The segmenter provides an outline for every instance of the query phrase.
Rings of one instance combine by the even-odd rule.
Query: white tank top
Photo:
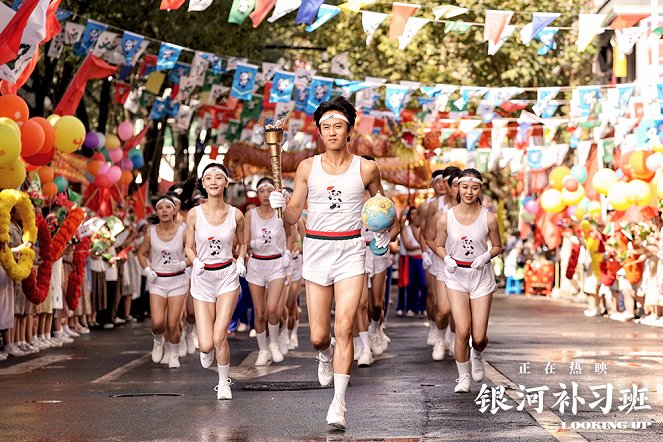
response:
[[[262,245],[258,251],[258,255],[265,256],[283,254],[286,248],[286,235],[282,220],[277,217],[276,210],[271,218],[267,219],[262,218],[258,212],[256,207],[251,210],[251,240],[260,240]]]
[[[417,245],[417,248],[412,250],[408,250],[405,248],[405,244],[403,241],[403,246],[408,256],[422,255],[422,252],[416,237],[415,236],[411,224],[405,224],[403,234],[408,236],[408,239],[412,242]]]
[[[488,237],[489,231],[487,218],[488,210],[483,207],[475,222],[470,225],[464,225],[458,222],[454,214],[454,208],[450,208],[447,213],[447,237],[445,245],[446,252],[453,258],[462,262],[471,262],[477,257],[488,251]]]
[[[360,218],[365,188],[361,175],[360,166],[360,157],[353,154],[353,160],[347,171],[339,175],[332,175],[325,172],[322,166],[322,158],[320,154],[313,157],[313,163],[310,175],[307,182],[308,188],[308,195],[307,199],[308,213],[306,224],[308,230],[327,232],[343,232],[360,230],[362,226]]]
[[[211,225],[207,220],[202,209],[202,205],[195,206],[196,214],[195,239],[197,256],[204,264],[216,264],[228,261],[233,257],[232,251],[233,239],[236,230],[235,207],[230,206],[226,218],[222,224],[217,226]]]
[[[185,260],[183,241],[183,237],[185,229],[184,224],[180,224],[176,233],[172,240],[168,242],[164,242],[158,237],[155,226],[150,226],[150,236],[151,258],[150,266],[154,271],[166,273],[169,272],[175,272],[179,270],[178,263]]]
[[[450,204],[449,203],[445,203],[445,196],[442,196],[438,198],[438,211],[442,211],[440,212],[445,213],[449,210]]]

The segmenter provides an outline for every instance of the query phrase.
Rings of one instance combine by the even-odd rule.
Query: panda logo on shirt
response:
[[[463,250],[465,251],[464,255],[465,257],[474,256],[475,253],[472,239],[468,238],[467,236],[463,236],[462,238],[461,236],[462,246]]]

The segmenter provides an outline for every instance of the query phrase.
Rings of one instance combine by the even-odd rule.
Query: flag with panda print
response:
[[[133,58],[138,52],[144,39],[143,35],[136,34],[128,31],[124,31],[122,38],[122,52],[125,58],[126,65],[132,65]]]
[[[312,115],[320,104],[325,101],[329,100],[331,93],[334,80],[330,78],[314,76],[312,79],[307,98],[305,111],[307,115]]]
[[[237,63],[230,95],[241,100],[250,100],[252,97],[252,91],[258,68],[258,66],[244,63]]]
[[[94,48],[100,35],[107,29],[107,25],[92,20],[88,20],[84,31],[80,41],[74,48],[74,53],[79,56],[86,56],[90,49]]]
[[[174,68],[182,49],[182,47],[173,44],[162,42],[160,47],[156,66],[156,70],[169,70]]]
[[[295,80],[295,74],[278,70],[274,73],[273,82],[269,99],[269,103],[286,103],[290,101],[292,96]]]

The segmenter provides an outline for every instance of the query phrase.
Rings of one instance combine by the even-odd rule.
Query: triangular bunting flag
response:
[[[410,17],[407,21],[404,29],[402,34],[398,37],[399,47],[402,50],[406,48],[415,36],[423,26],[424,26],[431,21],[427,18],[415,17]]]
[[[591,43],[595,36],[604,32],[602,24],[607,16],[607,14],[579,14],[579,31],[577,43],[578,52],[584,52]]]
[[[547,87],[543,88],[537,88],[537,103],[531,108],[537,116],[541,116],[544,111],[549,105],[551,100],[552,100],[556,97],[560,90],[560,87]]]
[[[352,75],[349,69],[349,52],[343,52],[334,56],[331,61],[331,73],[334,74],[348,77]]]
[[[230,10],[228,19],[228,23],[231,23],[241,25],[246,19],[249,15],[254,9],[255,5],[255,0],[234,0]]]
[[[468,12],[467,8],[460,7],[452,5],[441,5],[433,7],[433,13],[436,20],[444,19],[448,19],[464,14]]]
[[[400,118],[400,114],[407,95],[409,94],[410,88],[407,86],[401,85],[387,84],[386,87],[385,99],[385,103],[387,107],[395,116],[397,120]]]
[[[309,24],[313,23],[317,16],[318,11],[320,7],[324,0],[303,0],[301,5],[298,11],[296,19],[296,23],[301,24]]]
[[[318,16],[315,22],[305,28],[306,32],[313,32],[321,26],[329,21],[333,18],[340,13],[341,9],[339,7],[330,5],[322,4],[318,11]]]
[[[161,0],[160,9],[161,10],[174,10],[178,9],[184,4],[186,0]]]
[[[484,30],[484,41],[492,41],[496,46],[499,42],[500,38],[506,27],[509,23],[513,15],[513,11],[491,10],[486,10]]]
[[[391,21],[389,31],[389,40],[396,40],[402,33],[405,27],[407,21],[415,12],[420,6],[416,4],[409,4],[396,2],[392,4]]]
[[[489,40],[488,55],[492,56],[496,54],[498,50],[502,47],[506,40],[515,32],[516,26],[510,25],[506,25],[500,37],[498,43],[496,44]]]
[[[300,7],[302,0],[277,0],[272,16],[268,20],[268,22],[272,23],[284,16],[294,11]]]
[[[634,46],[637,42],[646,32],[647,28],[643,27],[630,27],[632,28],[619,29],[615,30],[615,34],[619,50],[625,55],[629,55],[632,53]]]
[[[253,12],[248,16],[251,18],[253,27],[257,28],[262,21],[266,18],[270,11],[274,6],[277,0],[255,0],[255,7]]]
[[[443,21],[445,25],[444,33],[452,32],[460,34],[465,34],[471,29],[472,25],[471,23],[459,21]]]
[[[343,10],[347,12],[351,12],[358,13],[363,6],[370,4],[375,3],[375,0],[350,0],[338,6]]]
[[[531,22],[523,27],[520,32],[522,43],[528,46],[532,39],[536,38],[541,31],[561,15],[558,13],[549,13],[535,12]]]
[[[366,41],[366,45],[370,46],[373,36],[377,29],[384,21],[388,16],[388,14],[381,13],[377,12],[367,11],[362,11],[362,24],[364,32],[367,34]]]
[[[198,12],[206,10],[211,4],[212,4],[213,0],[189,0],[188,12]],[[251,2],[244,2],[247,3],[253,3]]]

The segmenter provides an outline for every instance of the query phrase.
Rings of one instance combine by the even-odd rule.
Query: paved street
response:
[[[216,401],[217,373],[201,368],[197,354],[181,359],[182,367],[176,371],[152,363],[148,353],[152,346],[147,323],[128,325],[113,331],[97,331],[65,347],[0,363],[0,439],[5,440],[292,440],[393,439],[528,441],[581,440],[658,441],[663,438],[663,352],[663,329],[582,316],[582,306],[536,298],[498,296],[494,301],[489,334],[491,341],[487,353],[486,403],[477,398],[481,385],[474,384],[470,394],[453,394],[457,370],[450,356],[441,362],[433,362],[425,342],[426,322],[418,319],[390,318],[386,333],[393,339],[388,352],[378,358],[372,367],[354,370],[347,396],[347,432],[332,431],[325,423],[326,410],[332,398],[332,390],[318,388],[315,355],[307,341],[308,326],[300,326],[300,350],[289,353],[284,362],[258,370],[252,367],[257,343],[244,332],[231,339],[232,355],[233,401]],[[647,399],[634,405],[650,405],[652,410],[618,410],[624,402],[620,391],[634,384],[648,388]],[[535,402],[518,411],[520,384],[527,388],[547,386],[542,412],[535,411]],[[588,405],[596,400],[589,387],[610,384],[614,387],[611,407],[605,414],[598,409],[606,405],[605,401],[591,409]],[[587,421],[623,423],[628,429],[588,430],[560,429]],[[565,385],[570,397],[567,409],[560,413],[556,394],[563,390],[560,383]],[[578,396],[584,398],[573,415],[572,381],[578,384]],[[498,407],[500,396],[494,385],[505,385],[504,409]],[[646,430],[631,429],[632,422],[654,423]],[[582,373],[570,375],[571,363],[577,362]],[[603,367],[608,373],[597,374]]]

